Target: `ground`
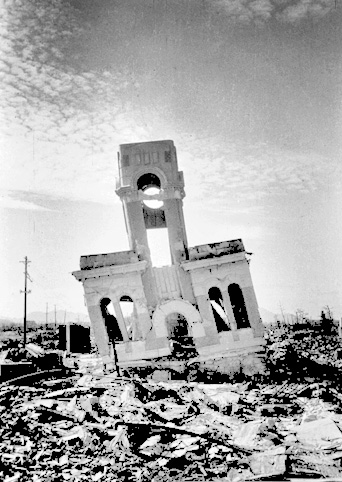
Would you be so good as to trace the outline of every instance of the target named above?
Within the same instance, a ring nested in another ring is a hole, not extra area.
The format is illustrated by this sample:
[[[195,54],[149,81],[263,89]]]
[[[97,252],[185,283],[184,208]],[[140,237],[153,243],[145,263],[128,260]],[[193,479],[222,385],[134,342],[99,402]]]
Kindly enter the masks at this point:
[[[2,424],[0,429],[1,477],[5,482],[120,481],[156,482],[169,480],[242,482],[246,480],[292,480],[300,477],[342,479],[342,397],[340,393],[340,376],[341,362],[336,354],[342,345],[336,333],[325,334],[319,327],[303,327],[272,326],[267,331],[267,373],[253,377],[239,376],[219,384],[182,381],[159,382],[100,373],[72,373],[66,378],[48,381],[31,379],[30,385],[6,382],[0,385],[0,407]]]

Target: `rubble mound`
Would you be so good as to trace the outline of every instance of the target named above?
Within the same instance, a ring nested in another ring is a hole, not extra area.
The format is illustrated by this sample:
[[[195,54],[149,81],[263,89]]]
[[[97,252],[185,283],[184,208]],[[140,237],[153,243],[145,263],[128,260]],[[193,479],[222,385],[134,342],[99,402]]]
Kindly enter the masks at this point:
[[[0,387],[1,433],[1,480],[6,482],[85,481],[159,481],[164,480],[213,481],[222,480],[234,482],[270,479],[287,480],[294,477],[329,478],[335,480],[342,477],[342,418],[339,393],[327,383],[302,384],[285,382],[281,384],[265,385],[250,382],[220,385],[183,382],[158,382],[129,378],[85,374],[64,380],[42,382],[36,387],[21,387],[5,384]]]

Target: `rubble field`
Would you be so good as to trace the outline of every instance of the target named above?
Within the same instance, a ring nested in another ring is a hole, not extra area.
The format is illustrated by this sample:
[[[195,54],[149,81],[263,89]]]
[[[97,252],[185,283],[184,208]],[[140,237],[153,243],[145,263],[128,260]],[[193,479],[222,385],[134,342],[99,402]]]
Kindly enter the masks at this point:
[[[311,478],[342,482],[342,397],[330,382],[314,383],[285,383],[266,385],[253,381],[241,383],[209,384],[182,381],[158,382],[107,375],[78,374],[67,379],[41,382],[38,387],[16,386],[5,383],[0,386],[1,436],[1,480],[6,482],[81,481],[165,481],[169,480],[234,482],[260,480],[301,480]]]
[[[314,479],[335,482],[342,481],[342,397],[341,393],[342,341],[335,335],[328,336],[318,333],[294,334],[288,329],[268,330],[267,337],[265,372],[256,375],[228,377],[213,373],[187,373],[188,381],[160,381],[156,378],[143,379],[144,370],[121,370],[121,375],[105,373],[99,359],[91,354],[77,357],[77,369],[68,369],[62,376],[57,369],[53,376],[66,378],[45,381],[46,358],[30,358],[37,366],[38,372],[22,379],[6,381],[0,384],[0,480],[5,482],[90,481],[134,481],[138,482],[197,481],[218,481],[237,482],[258,480],[281,481]],[[31,357],[30,353],[13,350],[7,357]]]

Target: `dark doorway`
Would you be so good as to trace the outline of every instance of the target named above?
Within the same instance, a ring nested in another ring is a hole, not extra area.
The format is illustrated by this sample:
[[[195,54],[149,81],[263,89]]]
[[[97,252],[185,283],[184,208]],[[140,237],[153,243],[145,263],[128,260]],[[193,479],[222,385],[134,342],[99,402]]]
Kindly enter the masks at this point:
[[[250,325],[246,308],[242,291],[239,285],[234,283],[228,286],[228,292],[230,299],[235,319],[237,327],[237,329],[246,328],[250,327]]]
[[[171,342],[173,349],[172,354],[174,357],[184,359],[193,357],[197,355],[197,353],[194,342],[193,337],[191,336],[186,318],[181,314],[177,313],[173,313],[166,316],[166,321],[168,333],[168,337]]]

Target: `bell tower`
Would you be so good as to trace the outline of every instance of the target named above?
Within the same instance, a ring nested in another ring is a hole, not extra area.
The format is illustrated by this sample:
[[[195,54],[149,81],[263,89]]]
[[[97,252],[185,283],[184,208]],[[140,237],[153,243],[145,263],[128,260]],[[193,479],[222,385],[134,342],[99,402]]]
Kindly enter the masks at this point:
[[[188,248],[183,213],[183,198],[185,197],[183,173],[178,170],[176,151],[172,140],[160,141],[120,145],[119,162],[119,185],[116,191],[123,203],[127,230],[131,249],[142,250],[141,254],[142,258],[148,260],[149,250],[146,231],[150,229],[167,228],[169,237],[172,264],[181,262],[187,259]]]
[[[155,304],[155,289],[153,289],[154,279],[152,275],[151,254],[146,230],[166,228],[168,232],[169,244],[172,265],[177,265],[189,259],[187,239],[183,213],[184,183],[183,173],[178,168],[176,149],[172,140],[168,140],[161,141],[127,144],[120,145],[120,150],[118,154],[119,178],[116,192],[122,201],[130,248],[138,254],[140,259],[147,261],[149,266],[146,272],[144,284],[152,288],[148,297],[151,304]]]
[[[183,173],[179,171],[175,147],[172,140],[158,141],[120,145],[118,156],[119,174],[116,191],[122,202],[130,249],[126,251],[84,256],[80,259],[80,270],[72,274],[83,284],[87,305],[99,352],[105,363],[114,357],[114,349],[119,363],[130,366],[148,360],[172,356],[175,346],[184,348],[185,342],[202,369],[216,370],[222,373],[240,373],[241,367],[249,373],[261,372],[264,340],[262,336],[263,331],[245,249],[241,239],[230,240],[188,247],[183,211],[184,185]],[[166,245],[170,255],[168,264],[160,267],[151,262],[153,250],[149,240],[152,230],[163,230],[169,237],[161,249]],[[126,303],[130,303],[131,310],[128,315]],[[183,370],[187,362],[185,357]]]

